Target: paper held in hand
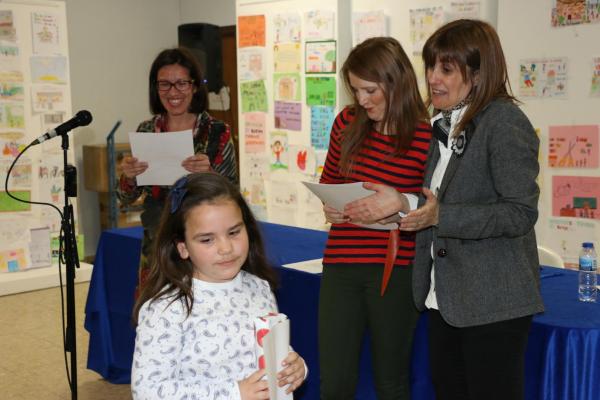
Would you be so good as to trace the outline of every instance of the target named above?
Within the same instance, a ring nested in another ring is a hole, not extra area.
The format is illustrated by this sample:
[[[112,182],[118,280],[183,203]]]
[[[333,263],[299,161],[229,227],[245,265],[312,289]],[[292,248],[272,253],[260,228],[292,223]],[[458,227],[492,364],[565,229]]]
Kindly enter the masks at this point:
[[[152,132],[130,132],[129,137],[132,154],[139,161],[148,162],[148,169],[136,177],[138,186],[147,185],[162,185],[167,186],[172,185],[178,178],[189,173],[181,166],[182,161],[194,155],[194,147],[193,143],[192,130],[185,130],[187,131],[154,133]]]
[[[256,354],[258,362],[259,369],[266,368],[266,379],[268,380],[270,400],[293,400],[293,393],[286,394],[287,385],[283,387],[278,387],[277,373],[282,370],[282,361],[286,358],[290,351],[289,327],[289,320],[285,314],[280,313],[278,314],[271,314],[261,317],[255,319]]]
[[[310,190],[324,203],[334,208],[339,211],[343,211],[345,205],[350,202],[356,200],[372,195],[376,192],[363,188],[363,182],[359,182],[344,184],[321,184],[303,181],[302,183]],[[397,224],[376,224],[356,224],[358,225],[373,229],[384,230],[391,230],[397,228]]]

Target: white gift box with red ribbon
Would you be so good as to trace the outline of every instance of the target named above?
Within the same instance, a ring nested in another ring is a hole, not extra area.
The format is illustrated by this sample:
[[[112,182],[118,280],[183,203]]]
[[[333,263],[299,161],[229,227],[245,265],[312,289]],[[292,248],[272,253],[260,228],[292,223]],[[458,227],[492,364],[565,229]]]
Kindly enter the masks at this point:
[[[285,393],[287,386],[282,387],[278,387],[277,373],[283,369],[282,362],[286,358],[290,351],[289,328],[289,320],[285,314],[279,313],[271,313],[268,315],[261,317],[255,319],[255,334],[256,340],[255,345],[258,368],[261,369],[266,368],[266,378],[269,384],[269,388],[270,400],[292,400],[294,395]]]

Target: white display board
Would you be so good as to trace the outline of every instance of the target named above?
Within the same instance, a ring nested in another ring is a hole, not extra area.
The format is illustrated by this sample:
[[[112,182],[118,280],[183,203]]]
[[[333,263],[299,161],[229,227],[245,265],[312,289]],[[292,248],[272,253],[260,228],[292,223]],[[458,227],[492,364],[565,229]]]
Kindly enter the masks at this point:
[[[1,277],[12,274],[25,274],[27,269],[51,266],[50,237],[58,235],[60,228],[60,215],[51,207],[14,202],[5,195],[4,184],[8,167],[23,148],[44,133],[72,116],[70,91],[69,64],[65,3],[58,1],[26,1],[10,0],[0,2],[0,149],[0,178],[2,186],[0,193],[0,285],[9,285]],[[30,148],[21,156],[10,177],[9,188],[13,195],[33,201],[52,203],[61,210],[64,205],[63,156],[60,137]],[[69,149],[69,162],[73,163],[73,148]]]

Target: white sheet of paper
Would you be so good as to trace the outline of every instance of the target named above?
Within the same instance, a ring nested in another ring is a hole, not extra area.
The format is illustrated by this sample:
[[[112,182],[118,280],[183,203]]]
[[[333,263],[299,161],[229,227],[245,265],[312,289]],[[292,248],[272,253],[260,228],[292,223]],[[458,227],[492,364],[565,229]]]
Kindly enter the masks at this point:
[[[182,161],[187,158],[194,155],[194,148],[193,143],[192,130],[185,131],[154,133],[129,132],[129,138],[132,154],[137,159],[148,163],[148,169],[144,172],[136,177],[138,185],[172,185],[178,178],[189,173],[181,165]]]
[[[282,369],[282,362],[289,353],[290,337],[290,331],[289,319],[286,319],[272,326],[269,332],[263,338],[263,347],[267,374],[266,374],[269,387],[270,400],[293,400],[293,393],[286,394],[285,391],[288,386],[278,387],[277,373]]]
[[[318,197],[324,203],[338,210],[343,210],[345,205],[350,202],[359,199],[369,196],[376,192],[363,188],[363,182],[359,182],[344,184],[322,184],[303,181],[302,183]],[[358,224],[372,229],[385,230],[397,229],[397,224],[393,223],[394,224],[372,224],[368,225]]]

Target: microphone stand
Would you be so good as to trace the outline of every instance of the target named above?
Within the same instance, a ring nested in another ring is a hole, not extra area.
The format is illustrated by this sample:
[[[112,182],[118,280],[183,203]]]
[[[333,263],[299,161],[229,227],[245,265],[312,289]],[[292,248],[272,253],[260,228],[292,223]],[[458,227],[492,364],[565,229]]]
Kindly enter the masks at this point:
[[[77,173],[75,167],[67,163],[67,152],[69,148],[69,137],[65,133],[62,137],[62,144],[64,163],[64,205],[61,225],[64,237],[63,259],[65,260],[66,276],[67,302],[67,319],[66,334],[64,346],[65,350],[71,353],[70,362],[70,372],[71,380],[70,387],[72,396],[71,400],[77,400],[77,361],[76,346],[75,303],[75,290],[74,286],[75,276],[75,268],[80,268],[75,233],[73,206],[69,202],[69,197],[77,197]]]

